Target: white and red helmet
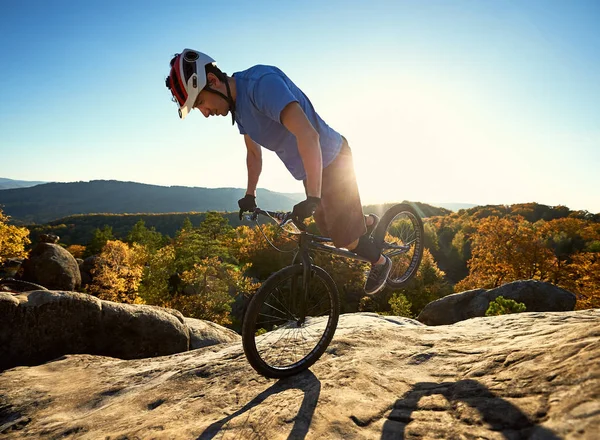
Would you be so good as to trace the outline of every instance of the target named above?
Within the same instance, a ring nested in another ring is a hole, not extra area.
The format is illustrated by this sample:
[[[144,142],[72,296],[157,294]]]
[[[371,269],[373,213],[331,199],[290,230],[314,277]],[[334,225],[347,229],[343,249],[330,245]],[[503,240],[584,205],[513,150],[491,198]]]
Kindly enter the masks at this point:
[[[191,111],[199,93],[206,86],[207,82],[205,70],[205,66],[209,64],[216,64],[215,60],[206,54],[190,49],[186,49],[181,53],[176,55],[171,61],[171,70],[169,75],[166,80],[166,84],[173,96],[173,101],[178,104],[178,110],[180,118],[184,119]]]

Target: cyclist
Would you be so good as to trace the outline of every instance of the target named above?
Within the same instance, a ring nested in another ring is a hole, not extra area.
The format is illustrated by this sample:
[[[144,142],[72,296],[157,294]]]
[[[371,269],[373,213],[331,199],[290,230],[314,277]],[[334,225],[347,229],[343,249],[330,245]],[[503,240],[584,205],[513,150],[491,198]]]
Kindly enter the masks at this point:
[[[166,84],[179,108],[179,116],[183,120],[195,107],[206,117],[231,115],[232,125],[236,123],[246,145],[248,178],[246,194],[238,203],[241,211],[250,211],[256,208],[256,190],[262,167],[261,146],[275,152],[293,176],[304,183],[307,198],[293,207],[292,215],[296,222],[313,216],[321,233],[331,238],[336,247],[345,248],[369,260],[372,264],[364,287],[367,294],[374,294],[383,288],[391,267],[391,260],[381,253],[370,236],[378,221],[375,215],[364,216],[355,176],[351,150],[346,139],[325,123],[315,110],[309,99],[281,70],[273,66],[257,65],[229,76],[218,68],[214,59],[203,53],[188,48],[171,59],[171,68]]]

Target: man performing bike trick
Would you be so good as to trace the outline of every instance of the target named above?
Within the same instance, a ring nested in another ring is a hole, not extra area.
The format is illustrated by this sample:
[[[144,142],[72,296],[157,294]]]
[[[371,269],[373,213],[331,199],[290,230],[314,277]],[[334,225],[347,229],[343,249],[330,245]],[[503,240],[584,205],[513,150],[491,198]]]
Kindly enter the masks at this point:
[[[374,215],[364,216],[355,175],[351,150],[346,139],[325,123],[315,110],[307,96],[278,68],[259,64],[229,77],[218,68],[214,59],[198,51],[187,49],[171,58],[171,68],[166,84],[179,108],[179,115],[182,120],[196,107],[205,117],[231,114],[232,124],[237,123],[239,131],[244,137],[247,153],[248,184],[245,197],[238,202],[241,211],[252,211],[257,207],[255,194],[262,167],[261,146],[275,152],[295,179],[303,181],[307,198],[293,207],[292,216],[297,223],[313,216],[321,234],[330,237],[337,248],[345,248],[369,260],[373,264],[365,285],[366,294],[374,294],[383,288],[392,265],[391,260],[380,251],[370,236],[379,219]]]

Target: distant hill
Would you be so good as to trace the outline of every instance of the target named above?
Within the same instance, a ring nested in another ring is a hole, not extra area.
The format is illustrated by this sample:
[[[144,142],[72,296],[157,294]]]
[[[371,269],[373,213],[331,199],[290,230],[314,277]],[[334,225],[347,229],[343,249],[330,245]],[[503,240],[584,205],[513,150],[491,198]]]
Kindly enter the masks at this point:
[[[42,181],[30,181],[16,180],[5,178],[0,178],[0,190],[6,189],[21,188],[31,187],[37,185],[47,183]]]
[[[77,214],[102,213],[114,214],[131,213],[160,213],[222,211],[234,211],[238,209],[237,200],[244,196],[245,189],[235,188],[208,188],[173,186],[169,187],[111,180],[98,180],[87,182],[61,183],[48,183],[26,188],[0,189],[0,203],[5,214],[11,216],[14,222],[22,224],[43,223]],[[276,210],[290,210],[293,206],[304,198],[304,194],[279,193],[260,188],[257,192],[257,201],[263,209]]]

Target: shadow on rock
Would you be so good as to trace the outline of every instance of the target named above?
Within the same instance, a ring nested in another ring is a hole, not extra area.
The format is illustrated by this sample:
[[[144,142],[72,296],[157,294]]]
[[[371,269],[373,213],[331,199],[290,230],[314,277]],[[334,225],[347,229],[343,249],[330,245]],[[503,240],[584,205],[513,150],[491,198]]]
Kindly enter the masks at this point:
[[[402,399],[397,400],[383,427],[381,440],[404,439],[407,425],[413,421],[413,412],[420,411],[448,411],[463,424],[474,425],[487,425],[487,429],[501,433],[506,439],[530,439],[559,440],[560,438],[550,430],[538,425],[538,421],[532,419],[525,414],[516,406],[491,392],[485,385],[473,380],[459,380],[461,381],[439,383],[423,382],[415,384],[413,389],[406,394]],[[419,408],[420,399],[437,395],[445,397],[447,405],[425,405]],[[458,408],[460,402],[475,410],[479,414],[474,416],[467,411],[461,412]],[[431,427],[415,424],[415,429],[431,434]],[[449,437],[453,437],[452,426],[443,426],[443,432]]]
[[[291,378],[281,379],[258,395],[237,411],[234,413],[210,425],[197,439],[202,440],[213,439],[228,422],[257,406],[271,396],[291,389],[297,389],[303,392],[304,396],[297,415],[294,419],[294,425],[287,439],[304,439],[309,429],[321,391],[321,383],[312,372],[306,371]]]

